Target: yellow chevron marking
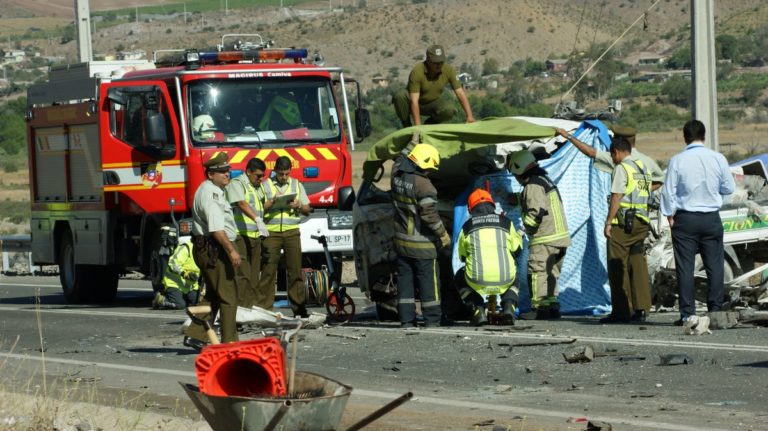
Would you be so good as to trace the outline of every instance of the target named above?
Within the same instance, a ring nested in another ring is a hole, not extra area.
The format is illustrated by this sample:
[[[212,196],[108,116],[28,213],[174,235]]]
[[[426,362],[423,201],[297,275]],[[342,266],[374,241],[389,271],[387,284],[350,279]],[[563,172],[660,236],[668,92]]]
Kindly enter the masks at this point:
[[[307,149],[303,148],[299,148],[295,150],[298,155],[305,160],[309,161],[313,161],[316,160],[315,156]]]
[[[337,160],[337,158],[329,149],[325,148],[317,148],[317,151],[327,160]]]
[[[241,150],[236,153],[230,160],[230,164],[239,163],[245,159],[249,152],[249,150]]]
[[[295,158],[291,156],[291,154],[287,151],[284,149],[276,149],[274,150],[278,157],[283,156],[285,156],[292,160],[296,159]]]
[[[272,150],[270,149],[262,149],[260,150],[259,150],[255,157],[256,157],[262,160],[262,161],[266,161],[267,156],[268,157]]]

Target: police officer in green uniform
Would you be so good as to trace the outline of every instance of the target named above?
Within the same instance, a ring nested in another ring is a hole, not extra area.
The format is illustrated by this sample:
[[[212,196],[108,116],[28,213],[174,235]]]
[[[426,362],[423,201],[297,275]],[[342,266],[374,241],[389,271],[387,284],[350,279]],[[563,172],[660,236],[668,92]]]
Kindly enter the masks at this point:
[[[205,301],[210,303],[212,312],[207,318],[212,322],[217,310],[220,314],[220,321],[221,338],[224,343],[238,341],[236,326],[237,294],[235,275],[235,268],[242,265],[248,265],[247,261],[243,261],[237,249],[243,247],[235,245],[243,239],[238,235],[231,207],[226,198],[225,188],[230,181],[230,168],[226,154],[221,152],[203,163],[207,179],[201,183],[195,194],[192,207],[193,223],[192,229],[193,253],[195,262],[201,269],[206,286]],[[193,323],[187,330],[184,344],[193,347],[198,348],[205,344],[206,337],[205,330],[201,325]]]
[[[263,293],[259,291],[259,286],[261,263],[262,236],[269,236],[263,221],[263,206],[264,196],[261,184],[266,168],[264,161],[255,157],[247,162],[245,173],[232,180],[226,188],[227,199],[232,206],[237,231],[243,242],[238,241],[237,245],[243,247],[237,249],[242,258],[248,262],[247,266],[242,265],[237,269],[238,287],[238,305],[249,308],[255,305],[270,310],[273,304],[267,304]],[[251,269],[248,275],[242,272],[245,268]]]
[[[288,156],[279,156],[276,161],[273,172],[275,178],[268,178],[262,183],[265,195],[264,210],[264,220],[270,235],[262,242],[262,266],[260,291],[265,295],[265,303],[273,304],[274,300],[277,270],[282,251],[285,257],[287,276],[287,293],[294,316],[308,317],[305,302],[304,282],[301,270],[302,258],[301,242],[299,225],[302,217],[310,214],[309,200],[303,185],[296,179],[290,176],[292,161]]]
[[[636,129],[612,124],[610,128],[615,138],[625,138],[631,145],[630,155],[641,163],[646,171],[651,177],[651,193],[660,188],[664,181],[664,172],[654,160],[640,151],[636,147]],[[610,152],[597,150],[581,141],[562,129],[556,129],[557,134],[566,138],[583,154],[594,159],[593,167],[598,170],[612,174],[615,166]],[[647,271],[647,262],[642,244],[630,249],[629,264],[629,273],[634,274],[642,274],[643,271]],[[642,309],[636,314],[632,318],[640,323],[646,320],[646,309]],[[646,283],[642,278],[630,277],[630,283]],[[642,286],[632,286],[632,291],[641,291],[646,288]],[[656,199],[651,195],[648,203],[654,203]]]
[[[440,45],[433,45],[428,48],[425,61],[415,65],[409,75],[407,88],[393,94],[394,109],[404,128],[422,124],[422,116],[429,117],[424,124],[437,124],[449,122],[457,112],[454,106],[447,100],[441,98],[445,85],[450,84],[466,115],[466,123],[475,122],[470,104],[453,67],[445,63],[447,59],[444,48]]]
[[[642,249],[649,230],[648,202],[652,178],[650,174],[642,162],[631,155],[631,145],[625,137],[614,137],[611,147],[611,155],[616,166],[613,170],[610,206],[604,229],[604,234],[608,240],[608,274],[611,290],[612,310],[611,314],[601,319],[601,323],[627,323],[633,321],[643,322],[651,304],[650,289],[646,259]],[[629,262],[631,254],[642,257],[641,270],[631,271]]]
[[[510,155],[507,166],[524,188],[520,200],[524,230],[529,239],[528,272],[528,283],[533,310],[521,317],[528,319],[534,318],[538,320],[557,319],[561,317],[557,283],[567,248],[571,242],[561,197],[557,188],[544,169],[539,167],[533,154],[525,149]]]
[[[463,225],[457,241],[459,258],[466,264],[454,276],[462,298],[472,308],[471,323],[478,325],[487,324],[486,308],[483,295],[501,295],[502,317],[505,324],[514,324],[514,314],[518,299],[517,288],[514,284],[516,275],[515,257],[520,250],[522,242],[512,223],[503,215],[496,213],[496,206],[489,192],[483,189],[477,189],[468,197],[468,210],[471,216]]]
[[[398,256],[398,276],[397,281],[399,318],[403,327],[416,326],[416,292],[420,295],[422,315],[427,326],[440,324],[441,320],[439,273],[437,266],[437,247],[446,248],[450,246],[450,238],[437,212],[437,191],[427,176],[429,171],[438,170],[440,159],[437,149],[428,144],[416,144],[408,154],[401,154],[393,165],[391,176],[391,191],[395,208],[395,227],[394,246]]]

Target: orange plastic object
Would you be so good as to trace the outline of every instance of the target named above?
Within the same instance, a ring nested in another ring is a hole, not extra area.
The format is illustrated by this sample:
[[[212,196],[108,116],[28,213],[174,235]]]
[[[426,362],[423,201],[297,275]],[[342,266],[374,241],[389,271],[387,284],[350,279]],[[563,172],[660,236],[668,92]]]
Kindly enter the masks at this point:
[[[205,347],[195,360],[195,365],[199,388],[202,393],[215,396],[237,396],[244,397],[267,396],[285,396],[287,384],[286,385],[284,350],[276,338],[262,338],[253,340],[213,345]]]

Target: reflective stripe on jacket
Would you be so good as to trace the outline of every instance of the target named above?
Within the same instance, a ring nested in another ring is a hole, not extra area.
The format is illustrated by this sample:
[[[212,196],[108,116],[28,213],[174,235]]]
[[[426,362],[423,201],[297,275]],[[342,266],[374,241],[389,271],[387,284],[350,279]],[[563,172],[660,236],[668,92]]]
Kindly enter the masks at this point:
[[[420,259],[433,259],[437,257],[435,244],[446,231],[437,211],[437,191],[429,180],[424,174],[418,171],[410,160],[402,157],[393,167],[391,179],[391,191],[395,212],[395,232],[394,243],[396,251],[402,256]]]
[[[480,216],[471,217],[463,226],[458,238],[458,254],[465,263],[465,280],[470,287],[482,295],[503,294],[514,282],[516,275],[516,268],[514,253],[520,249],[522,242],[520,236],[513,228],[508,218],[498,214],[489,214]]]
[[[274,208],[274,206],[268,209],[264,215],[264,220],[268,231],[273,232],[282,232],[294,229],[298,229],[301,219],[300,214],[298,209],[287,208]],[[272,178],[267,179],[263,184],[265,196],[266,200],[271,200],[280,195],[291,194],[296,195],[296,199],[302,199],[299,195],[300,191],[299,183],[297,179],[289,177],[287,192],[280,193],[277,186]]]
[[[258,218],[263,218],[264,215],[262,199],[257,190],[244,174],[237,178],[232,182],[238,182],[242,186],[246,203],[253,209]],[[240,235],[244,235],[251,238],[259,238],[259,233],[258,226],[255,221],[242,212],[237,205],[233,205],[233,212],[236,226]],[[239,179],[244,177],[244,181]]]
[[[646,223],[650,222],[649,221],[648,202],[650,197],[650,187],[652,182],[650,173],[644,167],[641,161],[637,160],[628,160],[619,165],[625,169],[627,176],[627,183],[623,198],[622,197],[617,215],[611,222],[613,224],[619,224],[623,225],[626,210],[632,208],[636,210],[635,216]]]
[[[163,285],[166,290],[174,288],[180,289],[182,293],[186,294],[193,290],[197,290],[199,287],[198,281],[200,275],[200,271],[193,258],[192,251],[193,246],[191,242],[180,243],[176,248],[170,258],[163,280]]]
[[[562,199],[556,186],[547,175],[532,174],[526,180],[522,195],[522,213],[525,230],[530,238],[529,245],[544,244],[560,247],[567,247],[571,243],[565,215],[562,204]]]

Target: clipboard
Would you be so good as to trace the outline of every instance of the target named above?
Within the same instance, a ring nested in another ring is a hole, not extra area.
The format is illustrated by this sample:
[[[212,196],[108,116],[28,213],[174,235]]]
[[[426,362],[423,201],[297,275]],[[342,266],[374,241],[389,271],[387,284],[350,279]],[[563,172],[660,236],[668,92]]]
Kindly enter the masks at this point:
[[[289,194],[280,195],[275,197],[272,207],[279,209],[284,209],[289,207],[289,204],[297,198],[297,193],[291,193]]]

